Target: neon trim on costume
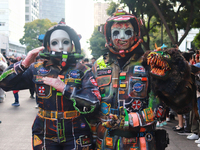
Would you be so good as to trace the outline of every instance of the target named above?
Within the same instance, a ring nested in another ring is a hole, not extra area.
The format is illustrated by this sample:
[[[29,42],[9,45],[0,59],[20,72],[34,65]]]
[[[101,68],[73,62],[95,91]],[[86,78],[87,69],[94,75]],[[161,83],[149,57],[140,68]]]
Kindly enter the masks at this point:
[[[1,81],[9,75],[15,72],[13,67],[12,69],[5,71],[0,77],[0,81]]]
[[[81,114],[85,114],[92,113],[94,111],[95,107],[96,106],[91,106],[91,110],[87,112],[81,112],[76,106],[76,100],[72,98],[70,99],[73,101],[73,105],[75,109],[76,110]]]

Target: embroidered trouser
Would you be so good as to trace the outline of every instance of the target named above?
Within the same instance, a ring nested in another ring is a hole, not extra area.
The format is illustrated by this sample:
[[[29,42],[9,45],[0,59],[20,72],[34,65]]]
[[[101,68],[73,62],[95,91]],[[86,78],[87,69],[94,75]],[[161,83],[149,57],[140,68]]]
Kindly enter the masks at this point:
[[[76,118],[72,119],[56,119],[54,120],[50,119],[42,118],[39,116],[37,116],[34,122],[32,129],[32,144],[33,150],[85,150],[90,150],[92,147],[92,137],[91,130],[87,122],[83,116],[80,116]]]

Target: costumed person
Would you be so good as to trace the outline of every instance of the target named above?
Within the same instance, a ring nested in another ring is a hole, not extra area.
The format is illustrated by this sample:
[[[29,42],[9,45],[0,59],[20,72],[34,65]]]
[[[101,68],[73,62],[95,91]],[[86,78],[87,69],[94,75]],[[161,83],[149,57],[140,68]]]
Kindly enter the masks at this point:
[[[87,114],[92,113],[99,105],[101,97],[91,69],[84,65],[79,63],[78,60],[84,58],[80,55],[81,49],[79,39],[75,31],[70,27],[64,24],[59,24],[50,28],[46,33],[43,42],[44,47],[40,47],[32,50],[28,53],[25,59],[12,65],[7,68],[0,78],[0,87],[7,91],[12,90],[16,90],[29,89],[35,85],[35,89],[37,96],[37,101],[39,105],[39,111],[34,121],[32,128],[32,148],[35,150],[68,150],[73,149],[75,150],[92,149],[92,131],[86,118]],[[43,62],[37,62],[33,63],[38,55],[46,60]],[[76,52],[72,52],[74,44]]]
[[[8,63],[5,57],[0,53],[0,76],[4,70],[5,69],[8,67],[7,63]],[[2,103],[5,97],[5,93],[3,89],[1,87],[0,90],[0,103]]]
[[[134,15],[126,13],[122,10],[118,10],[112,17],[107,19],[105,24],[98,29],[105,34],[106,42],[106,47],[108,48],[108,52],[104,60],[102,56],[96,61],[93,67],[93,71],[100,90],[102,99],[101,101],[100,122],[97,127],[96,150],[128,150],[132,149],[155,150],[159,142],[162,143],[158,149],[163,150],[167,146],[166,131],[162,130],[158,142],[155,136],[159,134],[155,132],[156,121],[154,119],[154,113],[152,108],[148,108],[148,95],[150,91],[148,75],[141,63],[141,57],[144,53],[140,44],[142,41],[140,38],[140,27],[138,19]]]

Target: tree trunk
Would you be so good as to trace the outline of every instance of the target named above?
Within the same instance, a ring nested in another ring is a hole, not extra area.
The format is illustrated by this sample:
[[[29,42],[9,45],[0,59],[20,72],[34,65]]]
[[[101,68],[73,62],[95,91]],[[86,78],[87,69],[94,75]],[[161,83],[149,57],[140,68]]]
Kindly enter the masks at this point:
[[[155,0],[150,0],[157,12],[161,19],[161,20],[163,23],[166,29],[166,31],[173,45],[174,44],[175,46],[176,42],[177,41],[175,41],[173,36],[172,35],[168,26],[165,20],[163,15],[162,14],[162,13],[159,8],[154,1]]]

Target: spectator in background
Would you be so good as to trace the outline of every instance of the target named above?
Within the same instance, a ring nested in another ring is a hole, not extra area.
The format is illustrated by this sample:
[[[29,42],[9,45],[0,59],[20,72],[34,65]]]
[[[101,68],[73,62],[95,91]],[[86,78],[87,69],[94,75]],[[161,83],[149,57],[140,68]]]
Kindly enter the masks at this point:
[[[7,65],[9,65],[9,61],[7,55],[6,57],[6,52],[4,52],[2,53],[4,58],[6,59],[7,63]]]
[[[89,59],[87,58],[86,57],[83,61],[83,65],[84,64],[89,67],[92,68],[92,64],[89,63]]]
[[[195,62],[198,63],[199,63],[199,51],[198,50],[196,51]]]
[[[91,64],[93,65],[96,60],[96,58],[94,56],[91,60]]]
[[[193,53],[192,57],[189,62],[192,66],[193,65],[196,63],[195,60],[195,55]]]
[[[187,138],[187,139],[191,140],[195,140],[195,143],[197,143],[197,147],[200,147],[200,137],[199,139],[200,133],[199,118],[197,118],[195,117],[195,113],[193,109],[191,112],[191,130],[192,134],[188,135]],[[198,84],[197,85],[197,92],[196,90],[197,98],[197,102],[198,110],[200,110],[200,92]],[[199,71],[195,76],[195,78],[196,82],[200,80],[200,76]],[[199,58],[196,58],[196,62],[198,63],[194,64],[194,66],[200,68]],[[199,57],[198,53],[196,56],[197,57]]]
[[[13,90],[13,94],[15,99],[15,101],[16,102],[12,103],[12,107],[13,106],[17,107],[20,106],[19,101],[19,93],[18,95],[19,90]],[[19,61],[16,60],[18,59],[13,58],[15,57],[10,57],[12,58],[9,58],[9,64],[11,65]]]

